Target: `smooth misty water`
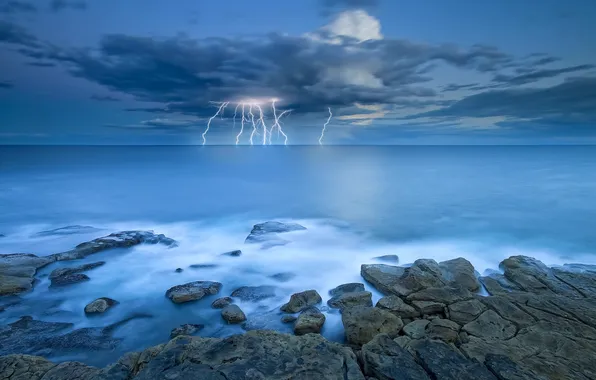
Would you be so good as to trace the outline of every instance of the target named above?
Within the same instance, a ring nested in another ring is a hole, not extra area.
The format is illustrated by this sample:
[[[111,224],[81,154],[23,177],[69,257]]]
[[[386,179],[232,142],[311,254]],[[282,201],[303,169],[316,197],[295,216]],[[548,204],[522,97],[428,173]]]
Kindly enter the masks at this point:
[[[255,326],[290,331],[291,326],[280,324],[278,308],[293,292],[316,288],[326,301],[328,290],[344,282],[361,281],[359,265],[374,262],[373,256],[398,254],[402,265],[423,257],[444,260],[462,256],[470,260],[479,272],[497,268],[501,259],[514,254],[532,255],[551,265],[574,262],[596,264],[596,234],[593,227],[596,216],[596,147],[247,147],[0,147],[0,234],[0,253],[27,252],[44,255],[71,249],[74,245],[115,231],[135,229],[151,229],[180,241],[178,249],[147,245],[89,256],[83,262],[108,261],[104,266],[87,272],[92,281],[59,289],[48,289],[47,273],[59,266],[75,266],[81,262],[64,262],[42,269],[34,291],[25,295],[22,303],[0,314],[2,325],[26,314],[45,321],[73,322],[77,327],[104,326],[136,313],[150,313],[154,318],[135,320],[117,329],[116,336],[125,339],[115,352],[71,355],[67,357],[102,366],[127,351],[138,350],[167,340],[171,329],[183,323],[202,323],[208,325],[199,335],[222,336],[242,331],[239,326],[224,326],[217,310],[209,308],[213,297],[185,305],[174,305],[163,296],[168,287],[190,281],[211,280],[223,282],[222,297],[241,285],[276,285],[277,297],[257,303],[239,303]],[[254,223],[273,219],[299,222],[309,229],[288,234],[289,245],[265,250],[242,243]],[[86,303],[104,295],[122,302],[103,316],[87,318],[82,311]],[[84,225],[98,228],[81,234],[38,236],[37,232],[70,225]],[[329,311],[323,333],[331,339],[342,340],[340,314]],[[294,273],[296,277],[282,284],[269,276],[284,272]],[[242,257],[219,256],[232,249],[243,249]],[[218,264],[215,268],[189,269],[190,264]],[[178,267],[186,269],[181,274],[173,271]]]

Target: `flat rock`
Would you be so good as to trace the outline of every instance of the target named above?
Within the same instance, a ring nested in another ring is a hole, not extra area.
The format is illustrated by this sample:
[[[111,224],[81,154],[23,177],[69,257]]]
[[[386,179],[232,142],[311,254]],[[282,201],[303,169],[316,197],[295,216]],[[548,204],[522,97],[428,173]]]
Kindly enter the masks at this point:
[[[446,286],[438,288],[427,288],[411,294],[406,298],[409,302],[416,301],[430,301],[442,303],[448,305],[457,302],[472,299],[473,295],[467,290],[463,288]]]
[[[201,324],[184,324],[171,330],[170,336],[170,340],[178,336],[188,336],[192,335],[201,330],[205,327]]]
[[[260,243],[265,242],[269,240],[276,240],[277,234],[285,233],[295,231],[306,230],[306,227],[296,223],[285,223],[273,221],[266,222],[254,225],[250,233],[245,240],[245,243]]]
[[[391,312],[399,317],[404,318],[415,318],[421,315],[420,311],[411,306],[407,304],[399,297],[394,295],[390,295],[382,298],[378,301],[375,307],[387,310]]]
[[[51,281],[50,287],[54,287],[65,286],[74,284],[82,282],[89,281],[90,279],[86,274],[78,273],[69,274],[54,278]]]
[[[322,302],[322,298],[321,297],[316,290],[309,290],[293,294],[292,295],[289,302],[285,304],[280,308],[282,312],[291,313],[296,313],[304,310],[309,307],[314,306]]]
[[[48,257],[41,257],[31,254],[18,253],[16,254],[0,254],[0,296],[14,295],[33,289],[34,276],[37,270],[53,262],[55,259]]]
[[[208,281],[196,281],[180,285],[178,285],[171,288],[166,292],[166,297],[173,301],[175,303],[182,303],[199,300],[209,295],[215,295],[220,291],[222,284],[218,282]]]
[[[365,290],[364,284],[360,283],[347,283],[338,286],[334,288],[329,291],[329,295],[333,297],[338,296],[339,296],[345,293],[358,292],[364,292]]]
[[[266,286],[244,286],[239,288],[235,290],[231,293],[231,297],[237,298],[243,301],[248,301],[255,302],[270,298],[276,297],[276,287],[270,286],[264,285]]]
[[[361,276],[374,287],[382,293],[388,295],[394,293],[393,286],[398,282],[405,271],[405,268],[383,264],[363,264],[361,267]]]
[[[412,339],[419,339],[423,338],[426,334],[426,329],[430,322],[425,319],[419,319],[409,323],[403,327],[403,331],[405,335]]]
[[[403,323],[401,319],[388,311],[373,307],[357,307],[345,309],[342,315],[342,321],[345,331],[346,339],[350,344],[359,345],[365,344],[372,340],[378,334],[384,333],[393,338],[397,337],[403,326]]]
[[[308,308],[301,312],[296,321],[294,327],[294,333],[297,335],[302,335],[310,333],[320,333],[321,330],[326,319],[325,315],[319,311],[319,309],[313,306]]]
[[[353,292],[343,293],[339,295],[335,296],[328,300],[327,304],[333,308],[337,308],[342,310],[346,308],[360,306],[366,306],[371,307],[373,306],[372,297],[372,293],[365,291],[361,291],[357,292]]]
[[[401,347],[386,334],[380,334],[362,347],[362,358],[364,374],[370,378],[373,377],[380,380],[428,380],[430,378],[424,370],[414,359],[412,355]]]
[[[477,318],[480,314],[487,310],[487,308],[482,302],[477,299],[472,299],[454,303],[448,306],[448,310],[449,318],[450,319],[462,325],[471,322]]]
[[[102,297],[97,299],[86,305],[84,310],[86,314],[103,313],[110,308],[118,304],[118,301],[106,297]]]
[[[484,362],[486,366],[492,373],[496,375],[499,380],[539,380],[539,377],[533,373],[523,370],[509,358],[507,356],[501,355],[488,354]],[[543,377],[540,377],[541,380],[547,380]]]
[[[229,324],[237,324],[243,322],[247,319],[245,314],[240,308],[240,307],[234,304],[230,304],[222,309],[221,314],[223,319]]]
[[[487,310],[476,319],[468,324],[464,325],[463,330],[469,334],[477,337],[499,339],[503,340],[511,338],[516,334],[517,330],[515,325],[499,316],[494,310]]]
[[[422,315],[427,315],[442,314],[445,309],[445,304],[437,302],[431,301],[411,301],[413,307]]]
[[[44,375],[51,369],[57,365],[44,358],[35,356],[25,355],[8,355],[6,356],[0,357],[0,378],[8,380],[41,380]]]
[[[213,308],[217,309],[221,309],[233,303],[233,299],[230,297],[223,297],[215,300],[211,305]]]
[[[441,340],[448,343],[456,343],[459,339],[459,332],[461,327],[456,323],[447,319],[438,318],[431,320],[426,329],[426,336],[430,339],[436,339]]]

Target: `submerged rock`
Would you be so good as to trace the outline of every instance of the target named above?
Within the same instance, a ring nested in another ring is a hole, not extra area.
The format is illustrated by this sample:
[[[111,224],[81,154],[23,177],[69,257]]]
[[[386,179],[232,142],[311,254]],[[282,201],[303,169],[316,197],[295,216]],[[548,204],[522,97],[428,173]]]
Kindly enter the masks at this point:
[[[204,325],[200,324],[185,324],[171,330],[170,336],[170,340],[178,336],[184,335],[188,335],[189,336],[194,334],[204,328]]]
[[[34,276],[37,270],[55,261],[49,257],[41,257],[31,254],[18,253],[16,254],[0,254],[0,296],[12,295],[31,290],[33,286]]]
[[[176,273],[180,273],[184,271],[183,270],[182,268],[176,268],[175,271]]]
[[[302,335],[310,333],[320,333],[321,330],[326,319],[325,315],[319,311],[319,309],[315,307],[309,307],[300,313],[295,323],[294,328],[294,333],[297,335]]]
[[[255,302],[263,300],[268,298],[272,298],[276,296],[275,292],[276,288],[273,286],[268,286],[244,286],[237,289],[232,292],[231,296],[239,299],[242,301],[248,301]]]
[[[308,290],[298,293],[292,294],[289,302],[285,304],[281,307],[281,311],[288,313],[296,313],[306,309],[311,306],[313,306],[322,302],[322,298],[321,297],[316,290]]]
[[[89,281],[90,279],[87,275],[80,273],[75,273],[73,274],[69,274],[54,278],[51,281],[50,287],[54,287],[65,286],[74,284],[82,282]]]
[[[175,286],[167,290],[166,297],[170,299],[175,303],[183,303],[202,299],[206,296],[216,294],[221,290],[222,284],[218,282],[208,281],[197,281]]]
[[[399,263],[399,259],[398,255],[394,255],[390,254],[389,255],[385,255],[379,256],[372,258],[378,261],[390,263],[394,265],[396,265]]]
[[[279,273],[269,276],[269,277],[277,281],[282,282],[287,282],[291,280],[297,276],[293,273],[289,272],[281,272],[283,273]]]
[[[260,243],[270,241],[275,241],[277,238],[277,234],[295,231],[306,230],[305,226],[295,223],[285,223],[273,221],[266,222],[254,225],[252,230],[245,240],[245,243]]]
[[[49,278],[51,281],[51,286],[55,286],[66,285],[89,280],[88,276],[84,274],[80,275],[82,272],[90,270],[96,268],[105,264],[105,261],[101,261],[70,268],[59,268],[54,270],[50,273]]]
[[[219,267],[215,264],[193,264],[189,266],[189,268],[194,269],[207,269]]]
[[[223,298],[219,298],[214,301],[213,302],[211,306],[216,309],[221,309],[229,305],[233,302],[233,299],[230,297],[221,297]]]
[[[222,309],[221,314],[223,319],[229,324],[237,324],[246,321],[246,316],[239,306],[234,304],[230,304]]]
[[[86,314],[103,313],[110,308],[118,304],[119,302],[110,298],[102,297],[97,299],[86,305],[84,310]]]
[[[223,256],[238,257],[242,255],[242,251],[240,250],[235,250],[227,252],[220,254]]]
[[[91,226],[73,225],[72,226],[68,226],[40,232],[36,233],[35,236],[57,236],[79,234],[90,233],[100,231],[100,229]]]

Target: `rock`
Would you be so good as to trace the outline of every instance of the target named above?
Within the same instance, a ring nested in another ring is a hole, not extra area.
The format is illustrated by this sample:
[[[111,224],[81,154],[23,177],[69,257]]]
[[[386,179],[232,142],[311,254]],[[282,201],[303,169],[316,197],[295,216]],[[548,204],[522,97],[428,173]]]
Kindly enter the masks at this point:
[[[476,277],[473,265],[462,257],[450,260],[439,263],[443,279],[447,282],[464,288],[470,291],[476,291],[480,289],[480,285]]]
[[[399,280],[405,271],[405,268],[387,265],[385,264],[363,264],[361,267],[361,276],[378,290],[384,294],[390,294],[394,293],[392,288]]]
[[[483,284],[487,291],[491,295],[505,295],[512,292],[522,291],[518,286],[508,281],[502,274],[498,273],[493,273],[488,276],[479,277],[480,282]]]
[[[88,314],[99,313],[103,313],[112,307],[118,304],[118,301],[106,297],[102,297],[97,299],[86,305],[84,311]]]
[[[71,225],[73,226],[68,226],[40,232],[36,233],[35,236],[45,237],[46,236],[60,236],[78,234],[93,233],[101,230],[90,226],[75,225]]]
[[[294,333],[297,335],[302,335],[310,333],[320,333],[320,332],[325,321],[325,315],[320,312],[316,307],[309,307],[300,313],[295,323],[294,328]]]
[[[450,319],[462,325],[473,321],[482,313],[487,309],[483,303],[476,299],[472,299],[470,300],[462,301],[454,303],[448,306],[448,310],[449,318]]]
[[[230,297],[221,297],[223,298],[219,298],[214,301],[213,302],[211,306],[216,309],[221,309],[233,303],[233,299]]]
[[[371,307],[373,306],[372,297],[372,293],[365,291],[358,292],[350,292],[335,296],[328,300],[327,304],[333,308],[337,308],[342,310],[346,308],[358,306],[366,306]]]
[[[421,315],[420,311],[407,304],[399,297],[394,295],[390,295],[382,298],[378,301],[375,307],[387,310],[391,312],[397,316],[402,318],[415,318]]]
[[[8,380],[41,380],[46,373],[57,365],[44,358],[27,355],[9,355],[7,356],[0,357],[0,378]]]
[[[269,276],[269,277],[277,281],[282,282],[287,282],[293,279],[296,275],[290,272],[281,272],[283,273],[279,273]]]
[[[65,286],[87,281],[91,280],[87,275],[79,273],[69,274],[54,278],[51,281],[50,287]]]
[[[222,284],[218,282],[208,281],[196,281],[180,285],[178,285],[171,288],[166,292],[166,297],[173,301],[175,303],[183,303],[202,299],[206,296],[216,294],[221,290]]]
[[[235,250],[227,252],[220,254],[223,256],[238,257],[242,255],[242,251],[240,250]]]
[[[497,312],[501,316],[508,320],[520,328],[529,326],[536,323],[536,319],[532,316],[515,305],[514,300],[505,296],[494,296],[490,297],[482,297],[478,299],[489,308]]]
[[[426,340],[421,342],[415,349],[416,356],[423,367],[432,379],[451,380],[497,380],[497,378],[485,367],[480,363],[476,361],[467,359],[460,354],[456,352],[448,345],[442,342]]]
[[[421,315],[425,315],[442,314],[445,308],[445,304],[431,301],[412,301],[412,304],[418,311]]]
[[[329,295],[333,297],[342,295],[342,294],[346,293],[359,292],[363,292],[365,291],[364,284],[360,283],[346,283],[348,284],[343,284],[336,287],[336,288],[332,289],[329,291]]]
[[[296,313],[306,309],[311,306],[313,306],[322,302],[322,298],[321,297],[316,290],[308,290],[298,293],[292,294],[289,302],[285,304],[281,307],[281,311],[288,313]]]
[[[193,264],[189,266],[189,268],[194,269],[206,269],[215,268],[219,265],[213,264]]]
[[[292,323],[296,321],[297,319],[298,318],[292,315],[286,314],[281,317],[281,322],[284,323]]]
[[[405,348],[412,340],[410,337],[404,335],[400,336],[399,336],[393,340],[402,348]],[[379,334],[382,335],[384,334]]]
[[[200,324],[184,324],[171,330],[170,336],[170,340],[178,336],[184,335],[188,335],[189,336],[194,334],[204,328],[204,325]]]
[[[176,268],[175,271],[176,273],[180,273],[184,271],[183,270],[182,268]]]
[[[484,362],[487,368],[500,380],[538,380],[538,378],[535,374],[524,371],[506,356],[500,355],[488,354]],[[542,380],[546,380],[544,377]]]
[[[229,324],[237,324],[243,322],[247,319],[245,314],[240,308],[240,307],[234,304],[230,304],[222,309],[221,314],[223,319]]]
[[[118,248],[127,248],[141,244],[162,244],[172,248],[177,246],[177,242],[173,239],[169,238],[162,234],[157,235],[151,231],[121,231],[123,232],[113,233],[107,236],[77,245],[73,250],[48,256],[57,261],[81,259],[89,255],[101,252],[106,250]]]
[[[268,298],[272,298],[276,296],[275,287],[273,286],[244,286],[237,289],[231,293],[231,296],[238,298],[243,301],[248,301],[255,302],[263,300]]]
[[[477,337],[486,338],[499,339],[503,340],[511,338],[515,335],[517,330],[515,325],[499,316],[494,310],[489,310],[482,313],[477,319],[463,326],[463,330],[469,334]]]
[[[34,276],[37,270],[55,261],[48,257],[41,257],[31,254],[18,253],[16,254],[0,254],[0,296],[12,295],[21,293],[32,289],[34,280]]]
[[[430,322],[426,329],[426,336],[430,339],[436,339],[441,340],[447,343],[456,343],[459,339],[459,334],[460,326],[456,323],[447,319],[436,318],[431,321]]]
[[[257,243],[264,242],[268,240],[275,240],[277,234],[295,231],[306,230],[305,227],[295,223],[284,223],[273,221],[262,223],[254,225],[250,233],[246,238],[245,243]]]
[[[397,255],[393,255],[389,254],[391,255],[385,255],[379,256],[372,258],[378,261],[386,262],[391,264],[396,265],[399,263],[399,258]]]
[[[100,374],[100,369],[93,367],[88,366],[82,363],[76,362],[65,362],[59,364],[52,368],[44,375],[42,380],[62,380],[69,379],[92,380],[96,379],[96,376]]]
[[[467,290],[463,288],[446,286],[439,288],[427,288],[411,294],[406,298],[409,302],[416,301],[431,301],[446,304],[446,305],[461,301],[472,299],[473,295]]]
[[[71,268],[59,268],[52,271],[49,276],[49,280],[53,280],[63,276],[66,276],[83,272],[99,267],[106,263],[103,261],[87,264],[86,264]]]
[[[400,318],[385,310],[373,307],[357,307],[345,309],[342,315],[342,321],[345,331],[346,339],[350,344],[359,345],[365,344],[372,340],[377,334],[385,333],[393,338],[397,337],[403,326],[403,322]]]
[[[415,320],[415,321],[411,322],[403,327],[403,331],[409,338],[414,339],[419,339],[423,338],[426,334],[426,328],[429,324],[431,322],[425,319]]]
[[[373,376],[380,380],[425,380],[430,379],[422,367],[418,365],[412,356],[395,342],[387,334],[378,334],[374,339],[367,343],[362,348],[362,358],[364,374],[367,376]]]

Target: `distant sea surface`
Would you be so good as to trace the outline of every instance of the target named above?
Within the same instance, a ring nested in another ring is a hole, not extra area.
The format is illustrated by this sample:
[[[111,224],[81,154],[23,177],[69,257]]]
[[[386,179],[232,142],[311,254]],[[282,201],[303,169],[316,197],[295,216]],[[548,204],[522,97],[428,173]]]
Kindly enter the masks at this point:
[[[87,273],[92,280],[56,291],[43,278],[20,306],[0,313],[0,324],[11,322],[22,315],[31,315],[39,319],[72,322],[78,327],[101,325],[119,320],[132,312],[145,312],[155,315],[153,319],[120,328],[121,348],[109,354],[73,356],[77,359],[101,366],[128,350],[137,350],[166,340],[171,329],[182,323],[206,323],[202,335],[221,336],[241,331],[240,326],[225,326],[207,300],[179,307],[163,297],[168,287],[195,280],[215,280],[224,283],[220,297],[243,285],[271,285],[277,288],[277,296],[258,303],[239,303],[253,323],[287,330],[271,321],[279,321],[278,309],[292,292],[316,288],[326,301],[329,289],[345,282],[360,281],[359,264],[375,262],[374,256],[396,254],[405,265],[419,258],[433,258],[439,261],[462,256],[471,261],[479,273],[498,268],[499,261],[513,254],[531,255],[550,265],[569,263],[596,264],[596,147],[584,146],[354,146],[180,147],[150,146],[0,146],[0,235],[0,253],[26,252],[45,255],[70,249],[76,244],[119,230],[151,229],[180,241],[180,247],[141,246],[125,251],[104,253],[87,257],[86,262],[106,260],[107,264]],[[288,234],[289,245],[264,250],[243,243],[253,224],[269,220],[301,222],[308,230]],[[102,319],[86,318],[82,310],[85,304],[104,295],[121,302]],[[340,316],[330,310],[323,335],[341,341]],[[94,227],[71,234],[37,234],[42,231],[73,225]],[[194,272],[188,265],[207,262],[218,266]],[[279,273],[293,273],[292,280],[281,283],[270,276]],[[242,248],[241,257],[220,257],[220,253]],[[185,269],[181,274],[173,271],[178,267]]]

